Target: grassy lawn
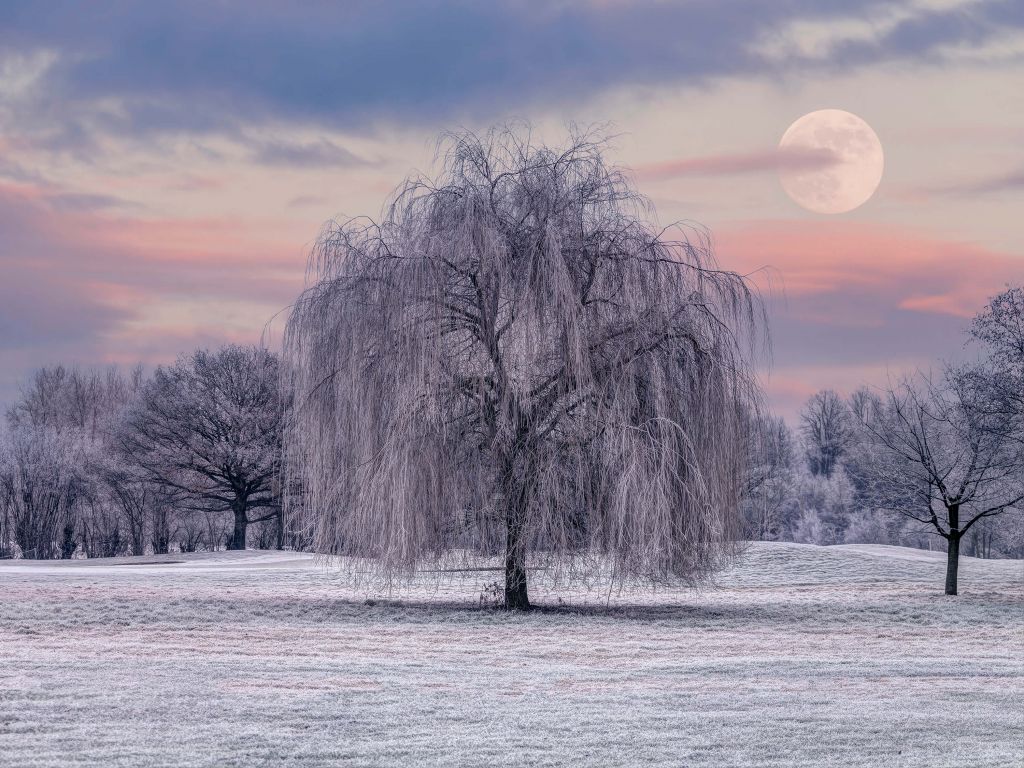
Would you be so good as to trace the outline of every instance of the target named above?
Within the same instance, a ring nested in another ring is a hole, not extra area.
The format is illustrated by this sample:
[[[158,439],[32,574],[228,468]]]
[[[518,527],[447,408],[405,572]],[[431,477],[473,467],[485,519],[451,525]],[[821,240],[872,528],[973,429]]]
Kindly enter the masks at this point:
[[[543,610],[519,616],[479,608],[480,589],[495,575],[477,572],[416,583],[384,596],[299,554],[244,552],[113,561],[0,564],[0,764],[11,766],[515,765],[844,766],[1019,766],[1024,760],[1024,563],[963,559],[960,597],[942,596],[944,554],[880,546],[823,547],[760,543],[709,588],[611,592],[532,589]]]

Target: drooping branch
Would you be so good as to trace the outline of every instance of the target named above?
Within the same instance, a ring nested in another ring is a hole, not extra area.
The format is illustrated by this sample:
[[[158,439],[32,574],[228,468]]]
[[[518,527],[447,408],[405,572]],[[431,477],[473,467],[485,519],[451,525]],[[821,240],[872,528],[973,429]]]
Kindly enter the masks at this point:
[[[291,512],[313,531],[320,550],[374,557],[391,573],[456,552],[490,552],[513,519],[530,553],[607,553],[620,576],[697,578],[729,551],[738,531],[749,413],[758,403],[751,362],[755,326],[760,323],[756,299],[742,278],[717,268],[705,240],[670,239],[643,219],[647,209],[622,172],[605,165],[600,140],[578,134],[564,151],[539,146],[513,131],[497,131],[485,136],[451,135],[440,182],[410,181],[396,193],[379,225],[357,221],[326,228],[311,259],[310,285],[295,304],[285,335],[286,373],[297,406],[286,431],[288,485],[303,489]]]

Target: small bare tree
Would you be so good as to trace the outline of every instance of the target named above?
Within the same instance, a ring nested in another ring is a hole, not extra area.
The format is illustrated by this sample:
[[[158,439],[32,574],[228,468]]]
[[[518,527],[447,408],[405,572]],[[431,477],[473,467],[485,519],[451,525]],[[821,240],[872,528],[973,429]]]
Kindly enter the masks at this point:
[[[718,563],[737,537],[746,458],[746,415],[756,395],[743,339],[759,315],[744,279],[716,268],[705,241],[672,240],[643,220],[644,205],[623,174],[605,165],[600,142],[578,134],[564,151],[535,144],[527,132],[503,131],[449,136],[441,181],[410,180],[398,191],[381,224],[356,220],[324,230],[312,262],[312,284],[296,302],[286,330],[286,354],[295,403],[286,446],[305,518],[321,551],[373,557],[389,572],[410,571],[423,559],[436,561],[453,551],[504,552],[505,606],[528,609],[527,554],[608,553],[618,576],[698,578]]]
[[[994,415],[973,401],[973,390],[952,375],[937,383],[922,375],[887,391],[884,418],[863,422],[869,447],[858,466],[878,505],[929,526],[947,542],[946,595],[957,595],[960,541],[979,521],[1016,510],[1024,499],[1024,446],[993,424]]]
[[[800,414],[801,431],[811,472],[829,477],[849,446],[851,435],[851,423],[849,409],[840,396],[832,390],[822,390],[813,395],[806,403]]]
[[[247,525],[280,515],[276,485],[280,465],[282,408],[277,357],[263,348],[230,345],[214,352],[199,350],[170,366],[159,368],[142,390],[138,403],[127,416],[119,438],[123,457],[137,465],[145,478],[159,485],[188,510],[212,514],[210,527],[220,528],[212,522],[226,511],[233,515],[233,528],[227,544],[230,549],[245,549]],[[254,510],[265,513],[255,518],[250,515]]]

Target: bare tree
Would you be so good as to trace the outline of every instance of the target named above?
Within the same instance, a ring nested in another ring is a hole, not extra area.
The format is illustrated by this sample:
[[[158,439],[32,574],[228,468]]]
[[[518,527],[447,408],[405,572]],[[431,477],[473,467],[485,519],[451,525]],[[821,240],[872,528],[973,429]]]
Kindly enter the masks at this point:
[[[992,423],[993,428],[1001,429],[1017,439],[1024,441],[1024,288],[1013,287],[994,297],[974,320],[971,327],[971,336],[984,346],[987,357],[981,364],[960,368],[957,373],[964,385],[972,388],[985,409],[997,416]]]
[[[813,395],[806,403],[800,414],[801,432],[806,448],[809,467],[813,474],[831,476],[837,464],[848,448],[852,434],[850,412],[840,396],[832,390],[822,390]]]
[[[973,402],[971,389],[960,386],[957,377],[948,377],[937,383],[922,375],[915,381],[909,380],[887,392],[885,417],[881,421],[864,422],[871,448],[860,466],[873,490],[877,505],[929,526],[947,542],[946,595],[956,595],[961,539],[980,521],[1017,510],[1024,499],[1024,446],[993,425],[994,415]]]
[[[180,359],[174,366],[160,367],[143,389],[137,405],[129,413],[119,437],[123,457],[136,463],[145,478],[174,494],[177,503],[188,510],[211,514],[211,527],[219,527],[214,521],[223,512],[231,512],[234,526],[226,545],[231,549],[245,549],[247,525],[280,515],[276,485],[280,464],[282,407],[277,357],[263,348],[230,345],[214,352],[201,350]],[[265,513],[252,518],[253,510]]]
[[[794,455],[792,434],[784,419],[767,414],[754,420],[754,427],[751,432],[751,442],[746,490],[743,506],[747,536],[756,540],[774,540],[779,538],[783,509],[792,496],[794,485]]]
[[[115,368],[85,370],[58,365],[37,370],[22,391],[20,399],[8,410],[7,419],[11,429],[24,435],[50,433],[60,436],[56,443],[76,446],[74,452],[62,454],[63,460],[75,460],[75,503],[67,509],[61,550],[73,552],[80,544],[85,556],[121,554],[125,549],[141,554],[141,521],[137,510],[119,505],[118,478],[124,474],[124,467],[111,459],[110,427],[120,416],[139,387],[142,379],[141,369],[137,368],[127,375]],[[52,470],[55,479],[63,472],[55,465]]]
[[[864,423],[878,420],[882,416],[884,409],[884,402],[877,392],[867,386],[861,386],[850,395],[848,407],[850,414],[857,423]]]
[[[115,510],[124,530],[126,549],[133,555],[145,554],[147,544],[151,544],[155,554],[166,553],[169,543],[166,538],[170,535],[167,506],[159,484],[155,482],[133,462],[127,461],[111,443],[104,453],[93,462],[92,473],[102,485],[108,506]]]
[[[487,552],[504,548],[505,606],[528,609],[527,554],[607,553],[618,577],[700,577],[734,547],[746,464],[746,413],[756,395],[744,339],[757,320],[756,305],[742,277],[716,269],[706,241],[671,240],[643,220],[644,204],[621,173],[605,165],[601,143],[577,134],[564,151],[535,144],[527,131],[501,130],[482,137],[467,133],[448,136],[441,181],[410,180],[398,191],[380,224],[358,220],[324,230],[311,263],[312,284],[296,302],[286,330],[288,372],[296,401],[286,440],[291,471],[299,474],[304,519],[321,551],[373,557],[388,572],[410,572],[421,560],[437,561],[457,550]]]
[[[13,538],[25,559],[70,558],[75,550],[76,506],[87,482],[82,473],[82,445],[79,436],[47,427],[38,427],[24,424],[11,428],[7,443],[0,449],[0,511],[6,519]]]
[[[20,399],[7,411],[7,421],[12,428],[31,426],[59,429],[66,426],[69,420],[67,414],[67,399],[66,395],[69,370],[63,366],[43,367],[36,371],[27,385],[22,389]]]

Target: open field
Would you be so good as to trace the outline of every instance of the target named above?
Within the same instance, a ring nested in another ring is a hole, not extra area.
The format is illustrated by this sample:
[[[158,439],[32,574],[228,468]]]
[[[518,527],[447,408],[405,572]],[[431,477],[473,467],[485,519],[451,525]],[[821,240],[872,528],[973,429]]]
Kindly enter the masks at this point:
[[[511,765],[850,766],[1019,766],[1024,760],[1024,563],[963,559],[960,598],[942,596],[944,555],[892,547],[755,544],[741,564],[721,575],[715,588],[614,594],[561,593],[564,605],[534,589],[534,597],[554,608],[523,616],[478,609],[483,574],[476,573],[367,603],[368,593],[301,554],[256,552],[166,557],[166,564],[122,565],[123,561],[0,563],[0,765],[15,766]]]

